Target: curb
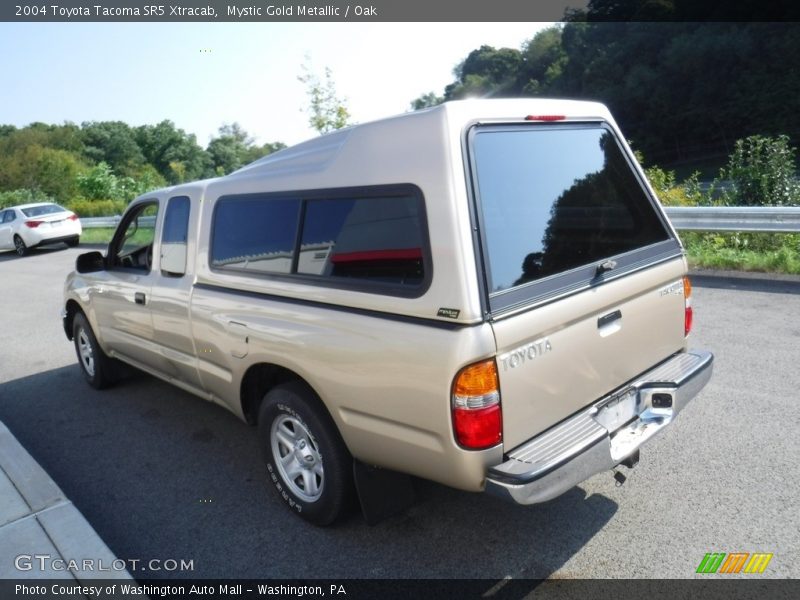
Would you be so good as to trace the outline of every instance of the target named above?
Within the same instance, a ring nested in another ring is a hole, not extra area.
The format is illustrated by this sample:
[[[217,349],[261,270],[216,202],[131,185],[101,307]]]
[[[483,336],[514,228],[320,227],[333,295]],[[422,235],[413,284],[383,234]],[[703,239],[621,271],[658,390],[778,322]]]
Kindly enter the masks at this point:
[[[133,580],[127,570],[114,570],[111,566],[117,559],[88,522],[45,471],[25,449],[4,424],[0,421],[0,579],[73,579],[81,582],[98,579]]]

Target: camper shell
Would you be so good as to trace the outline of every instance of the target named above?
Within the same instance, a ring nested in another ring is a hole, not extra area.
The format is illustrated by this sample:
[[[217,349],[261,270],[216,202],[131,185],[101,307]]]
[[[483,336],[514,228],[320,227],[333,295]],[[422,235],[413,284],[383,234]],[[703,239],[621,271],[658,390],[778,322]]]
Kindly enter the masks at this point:
[[[89,383],[101,387],[112,381],[115,361],[130,364],[224,407],[260,429],[269,476],[280,498],[304,517],[323,525],[337,518],[354,480],[366,513],[385,483],[387,474],[414,475],[472,492],[488,489],[525,504],[551,499],[601,470],[635,464],[640,445],[668,425],[711,376],[712,354],[687,350],[692,314],[686,263],[680,241],[606,106],[593,102],[527,99],[454,102],[344,129],[269,155],[224,177],[171,187],[142,195],[131,203],[105,256],[83,256],[65,284],[64,327]]]

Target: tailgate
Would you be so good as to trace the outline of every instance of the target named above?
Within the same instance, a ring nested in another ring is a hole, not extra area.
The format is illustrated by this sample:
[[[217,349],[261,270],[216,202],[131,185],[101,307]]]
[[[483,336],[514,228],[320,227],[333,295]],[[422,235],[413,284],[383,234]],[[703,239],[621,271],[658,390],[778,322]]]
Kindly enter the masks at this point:
[[[503,440],[507,451],[547,429],[680,350],[684,347],[684,303],[681,277],[684,271],[683,259],[676,259],[538,308],[497,320],[492,324],[498,349],[498,366],[503,416]]]

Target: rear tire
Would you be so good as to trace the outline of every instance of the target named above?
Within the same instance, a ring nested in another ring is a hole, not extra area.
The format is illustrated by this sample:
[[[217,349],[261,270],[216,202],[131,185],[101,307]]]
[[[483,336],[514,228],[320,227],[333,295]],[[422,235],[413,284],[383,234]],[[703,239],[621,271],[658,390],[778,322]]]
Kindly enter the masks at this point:
[[[80,241],[79,235],[75,237],[70,239],[66,241],[67,246],[71,248],[76,247],[79,245],[79,239]]]
[[[28,254],[29,250],[25,243],[19,235],[14,235],[14,242],[15,250],[18,256],[23,257]]]
[[[260,441],[270,480],[278,496],[294,512],[309,522],[321,526],[329,525],[345,514],[353,504],[354,491],[352,459],[336,427],[317,396],[305,383],[296,381],[274,387],[265,397],[259,410],[258,426]]]
[[[115,361],[106,355],[100,347],[92,330],[84,314],[80,312],[74,316],[73,327],[73,339],[80,368],[87,382],[96,389],[102,389],[111,385],[116,381]]]

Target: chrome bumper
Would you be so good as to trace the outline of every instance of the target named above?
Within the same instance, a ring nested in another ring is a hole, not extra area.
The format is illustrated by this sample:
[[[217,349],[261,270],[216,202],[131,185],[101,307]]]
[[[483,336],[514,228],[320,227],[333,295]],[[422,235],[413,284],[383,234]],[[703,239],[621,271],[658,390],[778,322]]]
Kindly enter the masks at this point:
[[[706,385],[712,375],[713,355],[705,351],[693,351],[678,354],[577,414],[508,453],[506,462],[490,468],[487,474],[486,490],[524,505],[544,502],[558,496],[595,474],[611,469],[636,453],[642,444],[669,425],[686,404]]]

